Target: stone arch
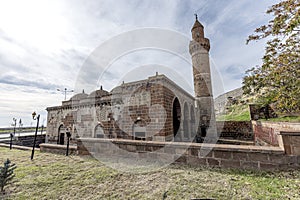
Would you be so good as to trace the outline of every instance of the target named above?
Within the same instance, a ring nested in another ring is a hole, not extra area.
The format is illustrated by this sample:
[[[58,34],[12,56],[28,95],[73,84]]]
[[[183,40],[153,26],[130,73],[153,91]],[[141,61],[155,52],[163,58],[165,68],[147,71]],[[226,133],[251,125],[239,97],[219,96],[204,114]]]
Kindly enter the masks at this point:
[[[57,144],[64,145],[65,136],[66,130],[66,129],[63,124],[61,124],[58,129],[58,131]]]
[[[94,137],[97,138],[104,138],[105,136],[104,130],[104,126],[101,124],[99,123],[95,126],[94,131]]]
[[[185,101],[183,111],[183,136],[185,139],[189,138],[189,131],[190,133],[189,126],[189,110],[188,105]]]
[[[173,128],[174,139],[177,134],[180,128],[181,116],[181,107],[179,101],[177,97],[176,96],[173,102],[172,106],[172,110]]]

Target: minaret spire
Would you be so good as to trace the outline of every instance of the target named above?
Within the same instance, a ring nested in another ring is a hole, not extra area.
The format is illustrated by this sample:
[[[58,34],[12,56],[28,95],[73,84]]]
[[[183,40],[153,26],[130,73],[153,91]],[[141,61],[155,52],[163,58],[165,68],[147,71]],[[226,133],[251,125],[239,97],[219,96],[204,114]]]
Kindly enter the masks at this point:
[[[190,43],[189,48],[192,59],[193,69],[194,85],[195,97],[197,108],[197,113],[199,121],[199,124],[197,124],[197,141],[203,141],[204,137],[207,142],[215,142],[217,132],[216,130],[216,126],[214,110],[214,103],[213,98],[211,78],[210,69],[209,56],[210,44],[209,39],[205,38],[204,33],[204,28],[202,24],[198,20],[197,14],[194,15],[196,19],[191,31],[192,33],[192,40]]]

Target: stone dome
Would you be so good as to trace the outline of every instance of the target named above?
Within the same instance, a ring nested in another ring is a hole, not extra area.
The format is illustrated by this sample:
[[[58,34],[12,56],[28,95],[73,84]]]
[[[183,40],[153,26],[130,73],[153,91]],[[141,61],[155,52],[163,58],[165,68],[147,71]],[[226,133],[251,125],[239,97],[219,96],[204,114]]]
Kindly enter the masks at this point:
[[[106,96],[110,93],[108,91],[101,89],[94,91],[89,95],[89,98],[100,98],[104,96]]]
[[[77,94],[72,97],[71,98],[70,100],[74,101],[83,99],[88,97],[88,95],[84,93],[81,93]]]

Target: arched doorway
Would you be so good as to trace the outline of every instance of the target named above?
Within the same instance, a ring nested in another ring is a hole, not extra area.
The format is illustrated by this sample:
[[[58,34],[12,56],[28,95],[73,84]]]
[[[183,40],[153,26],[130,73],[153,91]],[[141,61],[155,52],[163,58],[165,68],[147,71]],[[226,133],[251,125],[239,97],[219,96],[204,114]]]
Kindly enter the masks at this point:
[[[96,126],[94,130],[94,137],[97,138],[104,138],[104,132],[103,128],[101,124],[100,124],[96,125]]]
[[[136,120],[133,125],[133,135],[135,140],[145,140],[146,138],[146,124],[143,120],[139,119],[140,120]]]
[[[181,115],[181,109],[179,101],[177,97],[174,99],[172,112],[173,118],[173,130],[174,138],[178,132],[180,127]]]
[[[64,142],[66,130],[64,126],[63,125],[62,123],[59,127],[58,131],[57,144],[64,145]]]

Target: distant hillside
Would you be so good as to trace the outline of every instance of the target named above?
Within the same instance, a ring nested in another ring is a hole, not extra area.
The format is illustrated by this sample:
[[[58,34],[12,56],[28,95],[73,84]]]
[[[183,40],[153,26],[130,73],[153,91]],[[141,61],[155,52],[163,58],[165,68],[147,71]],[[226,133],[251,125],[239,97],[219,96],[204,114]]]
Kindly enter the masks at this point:
[[[243,92],[242,88],[238,88],[231,91],[225,93],[221,95],[220,95],[214,99],[214,103],[215,109],[216,114],[218,115],[225,112],[226,110],[226,105],[231,102],[242,98],[243,96]]]
[[[214,101],[216,117],[218,121],[246,121],[250,120],[250,116],[249,109],[248,105],[249,99],[247,96],[243,95],[243,91],[242,88],[238,88],[231,91],[225,93],[217,97]]]
[[[244,95],[243,92],[242,88],[238,88],[231,91],[230,91],[218,96],[214,101],[215,110],[216,118],[219,121],[246,121],[250,120],[251,116],[250,118],[249,104],[253,104],[253,103],[257,102],[257,98],[254,94],[254,96]],[[300,116],[298,115],[285,115],[275,111],[275,112],[278,116],[275,118],[271,118],[267,119],[270,121],[291,122],[300,122]],[[265,119],[260,119],[263,120]]]

